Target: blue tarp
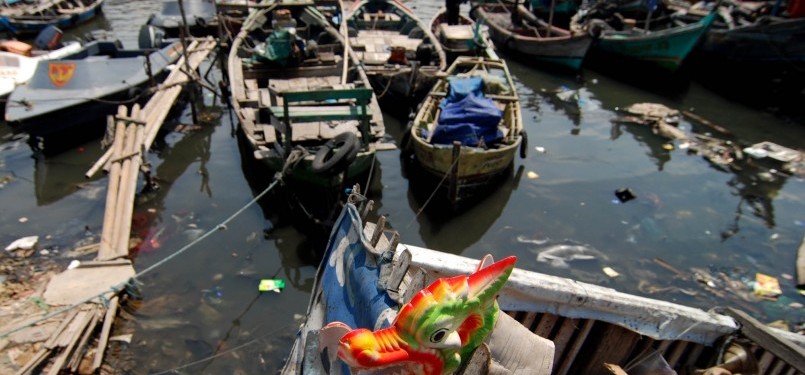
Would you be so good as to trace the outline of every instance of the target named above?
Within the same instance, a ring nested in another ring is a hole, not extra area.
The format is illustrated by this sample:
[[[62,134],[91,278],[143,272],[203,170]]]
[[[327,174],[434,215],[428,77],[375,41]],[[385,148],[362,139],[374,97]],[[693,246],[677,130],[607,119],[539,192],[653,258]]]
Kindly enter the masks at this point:
[[[481,140],[488,145],[498,141],[502,138],[502,134],[497,127],[503,115],[502,111],[496,107],[492,100],[483,96],[482,86],[483,82],[479,76],[459,79],[450,79],[450,89],[446,98],[440,103],[441,113],[438,119],[438,124],[431,139],[433,144],[450,144],[454,141],[458,141],[467,146],[479,146]]]

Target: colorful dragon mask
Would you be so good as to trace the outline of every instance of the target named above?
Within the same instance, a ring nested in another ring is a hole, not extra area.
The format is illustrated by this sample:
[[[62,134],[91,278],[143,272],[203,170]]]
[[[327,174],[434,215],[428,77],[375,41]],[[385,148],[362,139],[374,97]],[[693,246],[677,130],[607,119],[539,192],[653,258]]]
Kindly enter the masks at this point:
[[[410,373],[432,375],[452,373],[487,337],[493,329],[499,310],[496,297],[508,279],[515,265],[516,257],[512,256],[485,267],[483,259],[474,274],[438,279],[429,286],[416,294],[411,301],[402,307],[391,326],[374,332],[363,328],[351,330],[340,338],[337,355],[353,369],[375,369],[393,367],[407,369]],[[334,322],[326,327],[340,326],[345,327],[344,323]]]

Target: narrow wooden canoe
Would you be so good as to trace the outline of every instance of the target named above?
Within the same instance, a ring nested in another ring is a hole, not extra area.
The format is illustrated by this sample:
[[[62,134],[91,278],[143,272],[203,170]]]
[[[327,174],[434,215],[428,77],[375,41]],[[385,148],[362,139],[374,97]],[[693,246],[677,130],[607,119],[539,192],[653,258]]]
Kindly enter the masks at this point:
[[[496,299],[503,314],[498,314],[498,324],[486,343],[493,361],[509,370],[528,368],[535,369],[524,373],[542,375],[588,374],[599,375],[618,373],[610,371],[616,365],[630,374],[701,374],[706,368],[721,375],[726,368],[735,373],[778,374],[796,374],[805,372],[805,338],[801,335],[766,327],[739,310],[707,311],[674,303],[636,296],[599,286],[515,268]],[[281,374],[346,374],[348,370],[331,348],[344,335],[323,326],[338,321],[352,328],[376,330],[388,327],[394,322],[398,309],[410,301],[415,294],[438,278],[470,274],[477,270],[479,260],[410,245],[400,244],[398,233],[386,231],[384,220],[364,225],[366,197],[352,196],[335,225],[317,273],[305,320]],[[486,350],[476,350],[470,358],[461,358],[465,362],[487,362]],[[519,338],[502,345],[497,339],[499,332],[510,339],[515,331]],[[490,372],[474,368],[456,372],[460,374],[486,374]],[[503,357],[508,353],[524,354],[515,360]]]
[[[525,156],[524,135],[519,98],[504,60],[479,57],[459,56],[435,85],[422,104],[410,128],[410,145],[404,145],[412,148],[417,162],[428,172],[438,179],[448,178],[447,190],[450,201],[455,205],[483,190],[509,167],[511,166],[518,150]],[[443,110],[443,101],[452,96],[451,89],[451,81],[462,77],[476,77],[482,82],[483,98],[493,107],[500,112],[501,116],[497,128],[497,138],[491,142],[487,139],[474,141],[472,145],[467,142],[456,144],[450,140],[451,125],[460,122],[459,126],[478,126],[478,120],[471,118],[446,120],[444,116],[447,112]],[[438,134],[447,134],[443,138]]]
[[[352,3],[346,13],[346,19],[350,37],[349,43],[363,66],[377,95],[382,99],[388,95],[390,99],[394,98],[406,100],[410,103],[417,103],[429,91],[436,79],[436,73],[444,70],[446,66],[446,56],[439,41],[426,24],[416,16],[414,12],[399,0],[363,0]]]
[[[605,26],[599,30],[589,32],[599,36],[593,48],[593,58],[608,59],[625,59],[655,66],[672,72],[678,69],[689,54],[697,45],[717,16],[715,11],[696,22],[679,24],[674,21],[673,16],[665,17],[664,23],[652,22],[649,29],[635,27],[617,30]]]
[[[285,179],[326,187],[340,186],[344,172],[349,176],[356,176],[366,171],[372,164],[377,143],[385,133],[382,115],[366,75],[355,57],[345,47],[343,37],[318,10],[313,1],[273,2],[250,16],[233,42],[228,61],[232,103],[239,120],[239,129],[255,158],[274,172],[282,172]]]
[[[430,24],[432,33],[437,37],[445,52],[449,63],[451,63],[459,56],[480,56],[488,58],[498,58],[497,53],[495,52],[493,43],[489,37],[488,26],[477,24],[470,17],[460,14],[458,18],[458,23],[451,25],[448,22],[446,8],[442,7],[437,12],[432,18]]]
[[[0,30],[5,30],[19,35],[34,34],[49,26],[55,26],[64,29],[76,26],[91,19],[101,12],[105,0],[58,0],[54,1],[37,1],[32,4],[28,2],[22,2],[10,7],[0,9]]]
[[[498,48],[511,50],[536,59],[540,62],[559,65],[577,71],[581,68],[584,59],[593,42],[592,37],[587,33],[574,33],[554,25],[550,25],[537,17],[520,4],[516,9],[522,20],[522,25],[513,25],[511,14],[514,10],[514,6],[491,2],[479,4],[473,7],[471,15],[479,22],[489,25],[490,36]]]

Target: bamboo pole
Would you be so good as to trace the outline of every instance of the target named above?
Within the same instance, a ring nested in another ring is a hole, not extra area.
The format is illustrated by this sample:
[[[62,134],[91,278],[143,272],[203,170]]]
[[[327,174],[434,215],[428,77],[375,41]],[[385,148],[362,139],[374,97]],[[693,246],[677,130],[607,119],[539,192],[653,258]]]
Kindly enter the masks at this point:
[[[115,296],[111,299],[109,307],[105,315],[101,333],[100,333],[98,345],[91,372],[94,373],[101,366],[111,329],[112,323],[117,313],[119,297]]]
[[[344,8],[343,1],[339,0],[338,2],[341,13],[341,32],[344,38],[344,55],[342,60],[343,62],[343,67],[341,80],[341,84],[346,84],[347,78],[348,67],[349,57],[349,36],[346,17],[346,9]]]
[[[113,164],[120,164],[120,180],[117,200],[114,211],[114,224],[112,229],[111,240],[112,248],[109,254],[105,255],[99,254],[98,260],[107,260],[116,258],[120,251],[117,247],[120,242],[120,237],[123,235],[121,229],[124,224],[122,213],[124,212],[127,206],[131,206],[133,202],[128,202],[123,198],[125,197],[124,190],[132,178],[128,172],[130,170],[131,158],[126,158],[119,162]],[[125,137],[125,146],[123,154],[131,154],[136,149],[134,144],[135,140],[136,125],[129,124],[126,128]],[[131,112],[135,116],[135,110],[139,112],[139,109],[136,105]]]
[[[114,163],[110,169],[110,173],[106,201],[105,211],[100,244],[98,252],[99,257],[111,251],[113,242],[113,228],[115,224],[114,220],[115,216],[114,213],[117,206],[120,172],[120,163]],[[125,131],[126,127],[124,122],[118,121],[116,126],[113,145],[111,149],[114,155],[120,155],[123,151],[125,139]],[[118,116],[125,116],[127,109],[122,105],[118,107]]]
[[[549,16],[547,32],[547,37],[551,37],[552,31],[553,22],[554,14],[555,10],[556,0],[552,0],[551,3],[549,12]]]
[[[145,156],[141,153],[130,160],[128,174],[129,180],[127,185],[122,186],[121,194],[120,198],[128,203],[123,209],[120,216],[123,220],[120,226],[118,241],[116,244],[117,249],[121,252],[125,249],[125,254],[118,253],[118,256],[128,256],[128,247],[131,231],[131,227],[133,211],[133,205],[140,167]],[[136,125],[134,147],[143,150],[144,126],[140,125]],[[135,118],[141,115],[135,104]]]

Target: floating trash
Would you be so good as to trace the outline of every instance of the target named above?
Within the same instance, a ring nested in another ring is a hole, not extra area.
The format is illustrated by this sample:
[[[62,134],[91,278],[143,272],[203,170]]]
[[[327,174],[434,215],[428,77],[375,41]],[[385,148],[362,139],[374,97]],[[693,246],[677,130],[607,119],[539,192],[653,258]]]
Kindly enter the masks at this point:
[[[537,261],[548,263],[553,267],[562,268],[569,268],[568,262],[577,261],[585,261],[601,259],[605,260],[609,259],[601,252],[588,245],[583,244],[570,241],[566,241],[565,243],[555,244],[546,247],[542,249],[535,250],[537,253]]]
[[[542,245],[548,242],[549,238],[548,237],[544,237],[530,238],[523,235],[516,236],[516,240],[521,243],[528,243],[538,245]]]
[[[614,278],[619,276],[619,273],[612,268],[610,267],[605,267],[601,270],[608,276]]]
[[[636,198],[636,197],[630,188],[620,188],[615,191],[615,195],[619,200],[619,201],[623,203],[627,202]]]
[[[539,178],[539,176],[536,172],[530,171],[527,173],[527,177],[532,180],[535,179]]]
[[[760,273],[756,273],[756,282],[754,286],[754,292],[758,295],[764,297],[774,298],[778,297],[782,293],[779,282],[777,279],[771,276]]]
[[[11,251],[19,249],[23,250],[27,250],[33,248],[36,244],[38,240],[39,236],[29,236],[23,237],[18,239],[14,241],[5,248],[6,251]]]
[[[260,292],[272,291],[278,293],[285,287],[285,281],[281,279],[261,279],[258,288]]]

